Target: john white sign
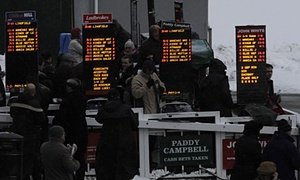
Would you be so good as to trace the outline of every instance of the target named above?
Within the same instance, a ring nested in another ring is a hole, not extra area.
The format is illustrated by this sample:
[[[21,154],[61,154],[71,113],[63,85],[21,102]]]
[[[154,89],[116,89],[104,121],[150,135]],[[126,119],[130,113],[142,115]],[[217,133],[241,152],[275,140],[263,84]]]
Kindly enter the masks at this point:
[[[165,137],[161,138],[160,145],[160,159],[162,164],[166,166],[189,165],[199,165],[197,164],[206,165],[213,165],[213,154],[214,150],[212,148],[212,135],[200,135],[198,136],[173,136]]]

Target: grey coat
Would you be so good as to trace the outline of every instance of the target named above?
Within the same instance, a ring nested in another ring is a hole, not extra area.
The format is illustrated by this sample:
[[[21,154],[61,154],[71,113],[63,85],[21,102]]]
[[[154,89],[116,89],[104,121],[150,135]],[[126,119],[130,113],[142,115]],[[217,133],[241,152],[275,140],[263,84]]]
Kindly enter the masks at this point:
[[[41,158],[43,166],[44,167],[46,180],[73,180],[73,175],[75,171],[79,169],[80,165],[78,161],[74,159],[69,151],[66,146],[57,140],[50,140],[50,141],[43,143],[40,150],[41,152]]]

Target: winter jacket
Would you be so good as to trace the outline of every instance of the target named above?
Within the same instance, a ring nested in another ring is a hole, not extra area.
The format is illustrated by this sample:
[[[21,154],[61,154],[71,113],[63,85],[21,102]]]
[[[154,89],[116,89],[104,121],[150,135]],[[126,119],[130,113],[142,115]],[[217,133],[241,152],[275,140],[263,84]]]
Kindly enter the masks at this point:
[[[71,180],[73,179],[73,175],[74,173],[80,166],[79,162],[72,157],[66,146],[62,143],[58,141],[54,140],[50,140],[49,142],[46,142],[42,145],[40,150],[41,154],[41,159],[45,172],[45,180]]]
[[[148,114],[153,113],[158,113],[159,105],[159,89],[161,89],[161,88],[165,90],[165,88],[164,84],[155,73],[151,74],[150,76],[142,72],[141,73],[136,75],[133,79],[131,85],[132,94],[134,98],[139,99],[137,98],[141,98],[143,99],[144,113]],[[155,88],[153,85],[149,88],[147,85],[147,81],[148,83],[149,79],[153,79],[155,83]]]
[[[231,177],[231,180],[252,180],[256,178],[257,174],[257,169],[261,161],[261,146],[259,142],[257,137],[253,135],[244,135],[238,139],[235,146],[235,163]]]
[[[138,123],[131,108],[128,105],[122,104],[120,100],[115,100],[111,101],[108,101],[104,106],[100,108],[96,117],[96,121],[103,124],[101,132],[100,140],[98,144],[96,156],[96,173],[97,179],[106,180],[127,180],[132,179],[138,170],[138,161],[137,144],[133,132],[137,131]]]
[[[74,143],[79,147],[74,155],[74,158],[80,162],[81,166],[76,175],[80,179],[84,179],[85,165],[85,156],[88,138],[88,132],[87,123],[85,118],[86,114],[86,99],[83,93],[80,89],[76,89],[73,91],[68,93],[61,103],[60,108],[57,115],[56,115],[53,123],[59,125],[63,127],[66,133],[66,143],[71,145]]]
[[[229,87],[228,79],[227,76],[219,73],[213,73],[209,74],[206,78],[204,78],[200,84],[200,93],[198,101],[200,108],[201,111],[220,111],[220,115],[225,117],[229,117],[232,116],[231,107],[232,109],[233,103]]]
[[[151,37],[146,40],[145,40],[139,49],[139,60],[144,60],[147,56],[152,55],[153,55],[153,59],[155,63],[155,64],[159,64],[161,60],[162,56],[161,45],[160,41],[157,41]]]
[[[74,65],[76,65],[82,62],[83,60],[83,51],[82,46],[79,40],[77,39],[72,39],[70,42],[69,46],[68,47],[68,52],[72,57],[73,62],[74,60]]]
[[[12,127],[12,131],[23,136],[24,137],[24,141],[37,139],[39,140],[41,128],[42,123],[45,121],[45,116],[43,110],[40,105],[40,103],[37,98],[31,96],[27,94],[20,94],[16,102],[12,103],[10,106],[10,114],[13,119]]]
[[[284,132],[278,131],[276,132],[275,132],[271,140],[264,149],[263,154],[263,160],[266,160],[275,162],[277,166],[277,171],[279,175],[279,179],[282,180],[296,180],[295,174],[295,170],[299,170],[300,168],[300,154],[296,147],[294,143],[294,139],[290,136]]]
[[[34,167],[38,162],[37,158],[39,155],[39,150],[41,141],[41,129],[42,125],[45,121],[45,116],[43,111],[37,98],[29,95],[25,93],[21,93],[18,97],[17,101],[10,105],[10,114],[13,120],[12,125],[12,131],[18,134],[23,136],[23,177],[28,176],[33,172]]]

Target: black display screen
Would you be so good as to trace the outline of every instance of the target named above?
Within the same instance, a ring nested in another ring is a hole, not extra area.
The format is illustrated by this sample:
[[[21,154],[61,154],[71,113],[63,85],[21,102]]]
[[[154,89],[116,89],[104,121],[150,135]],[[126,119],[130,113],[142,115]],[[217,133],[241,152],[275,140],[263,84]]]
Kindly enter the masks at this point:
[[[237,62],[236,60],[237,74],[237,100],[238,104],[257,103],[264,103],[266,99],[266,79],[265,75],[266,55],[266,30],[265,26],[236,26],[236,54]]]
[[[111,79],[110,81],[112,69],[114,65],[116,54],[116,43],[114,29],[112,23],[108,23],[104,24],[87,24],[83,25],[83,51],[84,63],[85,85],[86,95],[103,95],[107,94],[111,87]]]
[[[38,70],[38,30],[36,21],[29,21],[34,20],[32,12],[16,12],[15,14],[11,12],[6,14],[6,57],[6,86],[7,90],[11,91],[18,92],[23,89],[25,85],[27,80],[37,80]]]
[[[162,58],[160,62],[159,74],[161,79],[165,84],[167,89],[166,93],[170,96],[174,96],[183,95],[183,93],[187,93],[191,90],[192,78],[191,62],[192,54],[192,50],[191,29],[188,24],[182,24],[164,23],[160,31],[160,35],[162,51]]]

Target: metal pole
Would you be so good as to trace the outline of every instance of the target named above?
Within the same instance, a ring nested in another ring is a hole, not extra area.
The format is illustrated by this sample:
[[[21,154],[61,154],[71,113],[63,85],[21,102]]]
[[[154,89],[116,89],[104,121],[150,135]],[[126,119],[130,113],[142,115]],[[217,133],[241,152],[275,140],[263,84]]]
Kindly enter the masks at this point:
[[[97,14],[98,12],[99,0],[94,0],[94,13]]]
[[[133,41],[135,45],[139,45],[139,41],[138,24],[137,7],[137,0],[131,0],[130,3],[130,11],[131,17],[130,15],[131,21],[131,35],[132,41]]]
[[[154,0],[147,0],[148,12],[148,23],[149,27],[154,24],[155,24],[155,11],[154,4]]]

